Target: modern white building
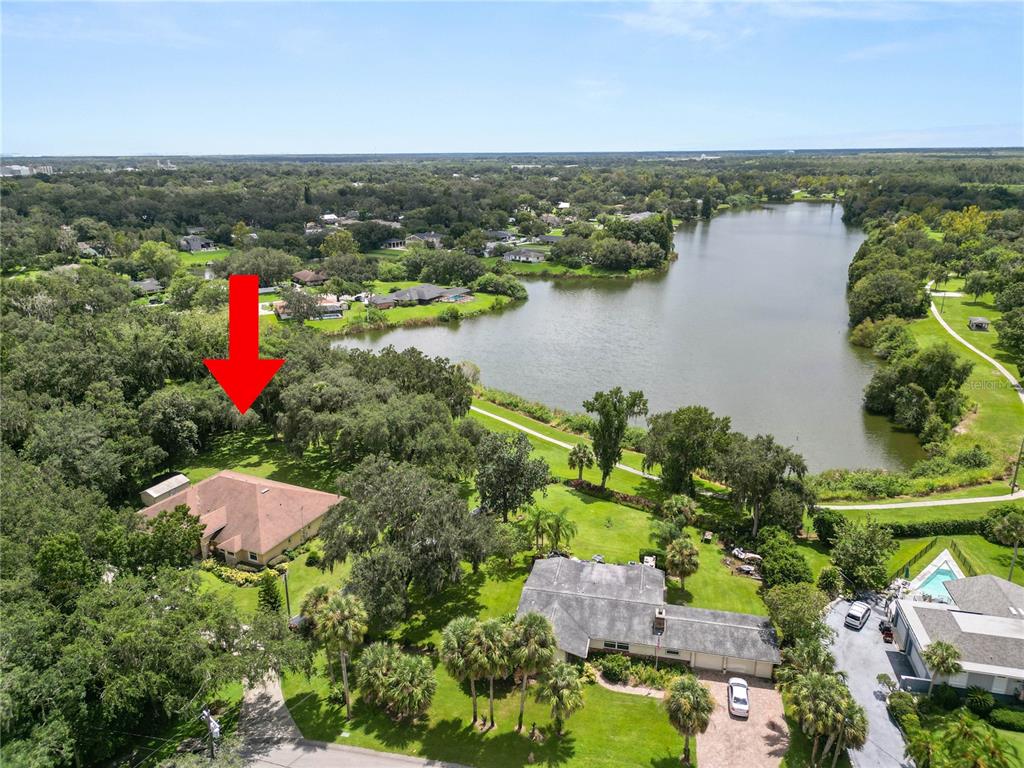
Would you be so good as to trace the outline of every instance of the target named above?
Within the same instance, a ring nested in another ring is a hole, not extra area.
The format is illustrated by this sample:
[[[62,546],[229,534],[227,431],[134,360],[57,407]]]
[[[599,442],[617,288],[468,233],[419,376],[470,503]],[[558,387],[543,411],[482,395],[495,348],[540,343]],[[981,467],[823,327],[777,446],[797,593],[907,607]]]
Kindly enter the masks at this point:
[[[895,640],[920,678],[930,680],[933,676],[922,654],[932,642],[943,641],[956,647],[960,655],[961,672],[948,678],[940,676],[935,679],[957,688],[980,687],[994,694],[1020,699],[1024,694],[1024,588],[994,575],[947,579],[943,584],[952,602],[935,602],[907,599],[894,601],[893,622]]]
[[[536,561],[523,589],[517,615],[533,612],[546,616],[552,623],[560,653],[586,659],[592,652],[618,652],[640,657],[683,663],[695,669],[705,669],[768,678],[781,660],[775,633],[768,618],[744,614],[692,608],[665,603],[665,574],[659,569],[644,565],[612,565],[557,557]]]

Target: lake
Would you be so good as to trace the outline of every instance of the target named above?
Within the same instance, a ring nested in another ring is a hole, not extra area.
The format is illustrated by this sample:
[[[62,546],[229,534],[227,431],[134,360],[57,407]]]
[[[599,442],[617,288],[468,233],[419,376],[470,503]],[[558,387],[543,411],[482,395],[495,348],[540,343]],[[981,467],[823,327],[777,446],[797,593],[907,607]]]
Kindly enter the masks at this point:
[[[876,366],[871,354],[847,342],[846,268],[864,237],[859,229],[843,225],[840,206],[796,203],[722,214],[676,232],[675,245],[679,258],[664,274],[641,280],[530,280],[528,301],[501,312],[446,325],[375,332],[339,340],[337,344],[373,348],[418,346],[424,353],[477,363],[483,384],[576,412],[585,398],[615,385],[645,391],[652,413],[698,403],[732,419],[733,428],[748,434],[769,433],[803,454],[813,472],[832,467],[906,467],[922,455],[915,437],[895,431],[884,418],[867,415],[862,408],[862,392]]]

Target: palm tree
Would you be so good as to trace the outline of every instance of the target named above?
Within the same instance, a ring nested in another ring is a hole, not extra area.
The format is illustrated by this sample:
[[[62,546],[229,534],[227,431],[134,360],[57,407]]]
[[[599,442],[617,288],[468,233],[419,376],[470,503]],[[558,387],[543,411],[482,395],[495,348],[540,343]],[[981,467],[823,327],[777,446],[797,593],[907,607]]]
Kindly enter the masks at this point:
[[[569,519],[565,510],[561,510],[551,514],[547,522],[546,531],[553,550],[557,550],[563,542],[568,543],[576,534],[578,530],[576,524]]]
[[[565,662],[557,662],[542,681],[537,692],[537,700],[545,703],[549,703],[551,707],[551,715],[554,721],[556,735],[562,735],[564,721],[574,713],[583,707],[583,685],[578,673],[572,665]]]
[[[494,709],[494,680],[507,674],[509,642],[507,625],[499,619],[489,619],[477,624],[473,631],[470,658],[473,669],[481,677],[487,677],[489,684],[489,700],[490,728],[495,726]]]
[[[834,657],[823,644],[815,640],[806,640],[782,650],[783,663],[776,672],[776,679],[782,692],[788,692],[803,675],[813,671],[828,673],[834,671],[835,661]]]
[[[393,670],[397,663],[401,653],[396,645],[383,642],[375,642],[366,647],[360,655],[357,665],[358,677],[362,700],[370,704],[381,705],[387,701],[387,690]]]
[[[823,762],[830,749],[834,748],[832,768],[837,764],[839,755],[849,746],[859,750],[866,740],[868,726],[865,711],[855,702],[847,689],[843,691],[841,706],[837,709],[833,730],[830,734],[821,756]]]
[[[431,663],[427,657],[408,654],[401,654],[397,659],[389,677],[387,688],[388,707],[395,719],[414,719],[426,712],[430,705],[437,686]]]
[[[578,480],[582,482],[582,476],[584,469],[588,469],[592,467],[595,461],[593,453],[589,446],[583,443],[578,443],[570,450],[568,458],[568,464],[569,468],[578,470]]]
[[[809,738],[813,738],[811,761],[812,765],[816,765],[822,736],[834,732],[842,718],[843,705],[849,694],[841,678],[834,674],[817,671],[811,671],[799,677],[791,686],[794,708],[802,730]]]
[[[1011,582],[1020,545],[1024,540],[1024,511],[1012,506],[1008,506],[1002,510],[1000,516],[996,517],[992,526],[993,537],[1000,543],[1006,546],[1011,546],[1013,550],[1009,572],[1007,579]]]
[[[939,675],[950,676],[959,673],[962,668],[959,662],[961,652],[953,645],[944,641],[934,641],[923,651],[922,656],[931,673],[931,677],[928,690],[929,696],[932,692],[936,679]]]
[[[965,711],[961,711],[960,715],[948,725],[942,734],[942,743],[950,765],[962,766],[966,768],[1010,768],[1011,764],[1006,743],[991,726],[973,717]]]
[[[477,720],[476,676],[471,657],[473,635],[477,622],[473,617],[463,616],[451,620],[442,632],[440,656],[441,660],[449,674],[458,681],[469,680],[473,712],[472,723],[475,724]]]
[[[360,599],[356,596],[338,591],[331,596],[321,615],[325,633],[329,639],[330,645],[338,655],[341,668],[346,712],[346,718],[351,717],[351,697],[348,676],[348,659],[352,651],[361,644],[367,630],[368,615]]]
[[[690,538],[684,535],[671,542],[666,549],[666,569],[669,575],[679,578],[681,587],[684,582],[685,578],[695,573],[699,566],[699,554],[698,550]]]
[[[520,617],[513,626],[511,636],[511,662],[521,675],[521,697],[517,728],[517,733],[522,731],[527,688],[530,676],[535,676],[549,668],[554,662],[556,647],[553,628],[549,620],[540,614],[531,612]]]
[[[709,690],[690,673],[675,678],[665,695],[665,704],[670,722],[684,737],[684,748],[681,761],[684,765],[691,765],[690,738],[706,731],[715,707],[715,702]]]
[[[310,639],[315,650],[326,648],[326,639],[321,621],[322,613],[330,597],[330,590],[328,586],[323,584],[317,584],[304,597],[300,607],[299,614],[303,620],[301,627],[303,634]],[[336,680],[332,656],[329,651],[325,656],[326,666],[332,685]]]
[[[532,506],[527,509],[525,521],[526,529],[533,538],[535,542],[535,547],[538,552],[542,549],[544,537],[547,531],[548,523],[551,515],[548,511],[535,506]]]

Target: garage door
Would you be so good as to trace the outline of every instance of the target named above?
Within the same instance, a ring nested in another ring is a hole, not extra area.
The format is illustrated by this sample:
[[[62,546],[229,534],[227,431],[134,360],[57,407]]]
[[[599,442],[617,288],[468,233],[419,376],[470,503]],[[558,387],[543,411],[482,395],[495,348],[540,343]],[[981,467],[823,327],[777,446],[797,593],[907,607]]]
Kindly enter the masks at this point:
[[[698,668],[722,670],[722,656],[714,654],[696,653],[694,662],[694,666]]]
[[[756,662],[752,660],[729,658],[727,661],[727,671],[747,675],[756,675]]]

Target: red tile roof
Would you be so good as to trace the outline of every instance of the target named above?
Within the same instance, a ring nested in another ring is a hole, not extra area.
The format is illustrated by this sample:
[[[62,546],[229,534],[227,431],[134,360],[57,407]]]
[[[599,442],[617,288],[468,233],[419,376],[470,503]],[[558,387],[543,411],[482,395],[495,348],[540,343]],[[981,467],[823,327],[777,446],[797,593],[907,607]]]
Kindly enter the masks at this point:
[[[142,510],[141,514],[150,518],[184,503],[206,525],[205,536],[227,551],[244,550],[260,554],[268,552],[320,517],[342,497],[332,494],[225,470]]]

